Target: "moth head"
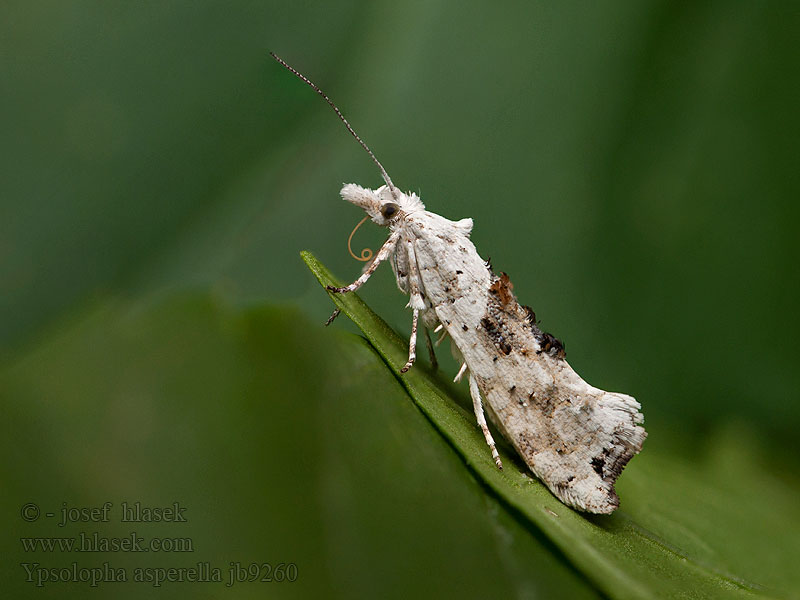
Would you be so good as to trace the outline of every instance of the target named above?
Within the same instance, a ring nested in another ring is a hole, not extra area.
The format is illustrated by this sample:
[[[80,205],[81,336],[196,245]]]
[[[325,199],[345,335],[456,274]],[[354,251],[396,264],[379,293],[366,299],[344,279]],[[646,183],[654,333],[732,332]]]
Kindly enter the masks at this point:
[[[347,184],[342,188],[341,193],[342,198],[363,209],[375,224],[382,226],[388,226],[400,219],[404,215],[416,210],[425,209],[418,197],[414,194],[408,195],[397,192],[396,197],[386,185],[374,190],[364,188],[355,184]]]

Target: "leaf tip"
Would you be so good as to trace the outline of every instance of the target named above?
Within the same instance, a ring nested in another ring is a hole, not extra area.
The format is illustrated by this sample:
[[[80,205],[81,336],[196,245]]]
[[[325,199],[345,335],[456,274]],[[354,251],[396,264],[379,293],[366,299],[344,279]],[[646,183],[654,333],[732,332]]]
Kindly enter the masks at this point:
[[[299,254],[301,258],[306,264],[310,266],[311,264],[316,262],[316,258],[314,257],[313,253],[307,250],[301,250]]]

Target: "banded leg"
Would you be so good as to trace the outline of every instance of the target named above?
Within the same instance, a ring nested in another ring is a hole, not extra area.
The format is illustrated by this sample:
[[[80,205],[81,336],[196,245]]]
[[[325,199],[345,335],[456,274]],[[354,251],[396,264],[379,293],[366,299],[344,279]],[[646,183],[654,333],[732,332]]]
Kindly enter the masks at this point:
[[[337,308],[336,308],[331,315],[324,324],[324,326],[328,326],[338,317],[341,312],[341,309]]]
[[[484,435],[487,444],[491,450],[491,453],[497,467],[502,470],[502,463],[496,448],[494,440],[488,427],[482,405],[479,387],[477,381],[472,373],[470,373],[469,382],[470,393],[472,397],[474,412],[479,426]]]
[[[412,308],[413,313],[412,322],[412,330],[409,342],[409,356],[408,361],[401,371],[403,373],[407,372],[413,364],[416,358],[416,342],[419,312],[426,306],[421,293],[419,274],[414,248],[414,244],[412,240],[405,240],[405,247],[408,260],[408,288],[410,297],[408,307]]]
[[[401,370],[401,374],[407,372],[413,364],[416,358],[416,343],[418,322],[419,310],[413,308],[412,327],[409,345],[409,355],[408,360],[404,367]]]
[[[400,236],[400,228],[392,233],[383,245],[379,250],[371,264],[358,279],[349,285],[344,287],[327,286],[328,291],[336,293],[345,293],[355,291],[363,285],[375,271],[381,262],[387,259],[396,246]]]

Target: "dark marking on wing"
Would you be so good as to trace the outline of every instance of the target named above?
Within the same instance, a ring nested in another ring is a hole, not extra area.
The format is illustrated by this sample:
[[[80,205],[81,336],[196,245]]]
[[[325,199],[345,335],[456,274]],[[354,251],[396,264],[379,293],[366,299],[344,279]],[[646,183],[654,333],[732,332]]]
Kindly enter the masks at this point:
[[[551,417],[555,409],[554,394],[555,392],[554,388],[551,393],[536,395],[534,391],[532,391],[528,398],[541,412],[546,417]]]
[[[535,312],[533,310],[530,306],[524,305],[522,307],[526,314],[526,319],[530,326],[535,326],[537,323]]]
[[[512,348],[508,340],[504,338],[502,331],[497,327],[494,321],[486,317],[481,319],[481,323],[483,330],[495,346],[505,355],[510,354]]]
[[[615,481],[627,463],[630,457],[619,457],[615,458],[611,456],[612,452],[611,448],[604,447],[601,455],[595,456],[591,461],[591,465],[593,469],[599,476],[605,480]]]
[[[531,307],[519,305],[513,293],[513,285],[506,273],[502,272],[499,277],[494,277],[489,288],[490,296],[490,303],[487,311],[489,319],[494,321],[494,328],[501,331],[506,342],[511,342],[510,326],[512,322],[523,322],[529,327],[539,347],[537,354],[543,353],[556,358],[564,358],[566,354],[564,348],[564,344],[553,335],[542,331],[538,326],[535,313]],[[530,349],[522,342],[518,350],[524,355],[528,355]]]
[[[564,344],[557,338],[551,334],[543,331],[539,328],[537,319],[535,313],[531,307],[526,305],[521,307],[524,311],[527,322],[532,332],[540,347],[536,354],[544,353],[557,358],[564,358],[566,355]]]
[[[536,352],[539,354],[544,353],[557,358],[564,358],[566,354],[563,343],[550,333],[539,331],[533,333],[540,345],[540,350]]]
[[[513,293],[513,285],[505,272],[502,272],[499,278],[495,278],[489,289],[490,293],[494,295],[498,300],[502,308],[504,308],[513,301],[515,300]]]

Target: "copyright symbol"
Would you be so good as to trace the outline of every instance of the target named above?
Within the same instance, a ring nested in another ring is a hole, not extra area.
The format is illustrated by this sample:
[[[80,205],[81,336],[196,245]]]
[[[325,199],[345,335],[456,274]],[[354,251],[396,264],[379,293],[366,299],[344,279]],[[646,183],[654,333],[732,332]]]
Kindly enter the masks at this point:
[[[40,510],[38,506],[34,503],[25,503],[22,507],[20,512],[23,520],[30,522],[34,522],[39,518],[40,514]]]

